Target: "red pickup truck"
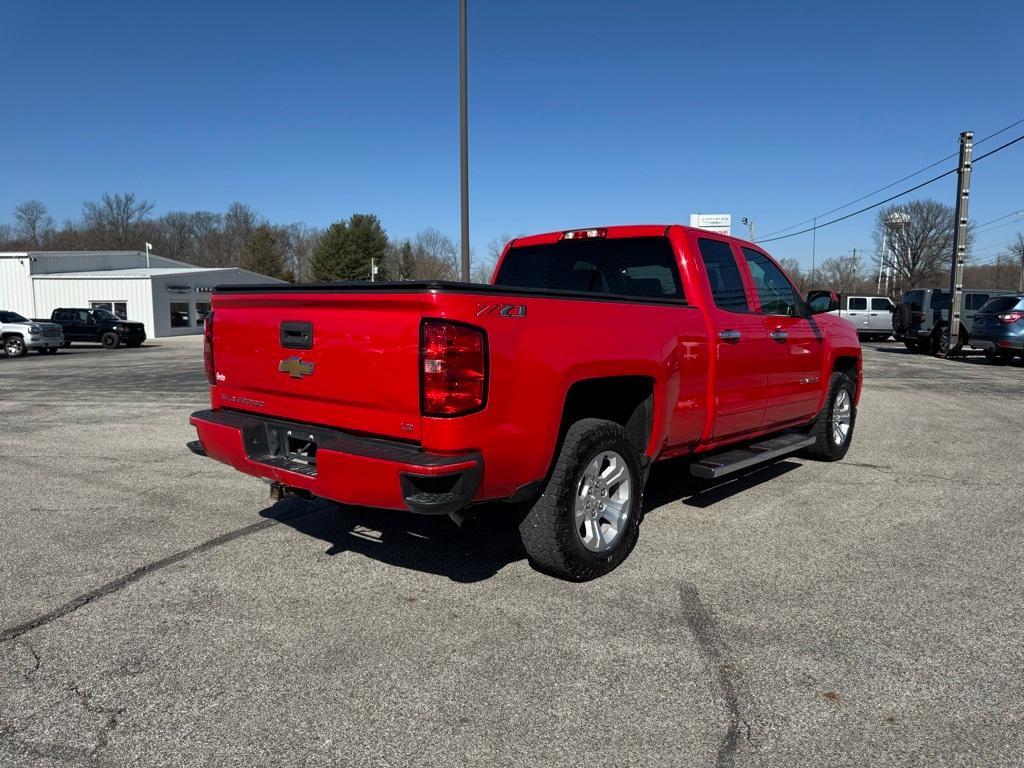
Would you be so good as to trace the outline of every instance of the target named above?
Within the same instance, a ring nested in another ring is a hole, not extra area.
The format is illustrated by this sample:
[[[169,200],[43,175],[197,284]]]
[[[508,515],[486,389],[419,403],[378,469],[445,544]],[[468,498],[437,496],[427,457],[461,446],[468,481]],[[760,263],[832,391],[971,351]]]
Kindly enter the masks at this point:
[[[813,311],[773,259],[759,245],[678,224],[570,230],[514,239],[503,251],[491,285],[438,282],[231,286],[217,288],[205,329],[205,362],[212,406],[191,416],[205,454],[293,493],[320,496],[346,504],[454,515],[482,501],[504,500],[529,504],[519,526],[527,554],[542,570],[571,579],[591,579],[616,567],[634,547],[642,517],[642,496],[651,461],[690,456],[692,474],[712,479],[800,450],[827,461],[842,459],[850,444],[861,387],[861,350],[855,328],[842,319]]]

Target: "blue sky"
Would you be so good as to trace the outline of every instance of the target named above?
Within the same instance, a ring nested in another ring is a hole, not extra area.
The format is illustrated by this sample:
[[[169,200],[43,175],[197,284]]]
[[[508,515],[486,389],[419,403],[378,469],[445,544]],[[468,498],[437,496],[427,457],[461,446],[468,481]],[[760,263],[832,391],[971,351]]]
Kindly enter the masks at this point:
[[[471,240],[478,251],[494,236],[600,224],[687,221],[689,212],[725,212],[755,218],[760,235],[821,213],[956,151],[959,131],[972,128],[979,138],[1024,116],[1024,71],[1020,57],[1024,7],[1020,2],[839,3],[561,2],[470,0]],[[8,3],[0,27],[0,65],[5,76],[0,221],[23,199],[42,199],[58,221],[79,215],[82,201],[129,190],[156,203],[156,213],[184,209],[222,210],[233,200],[246,202],[275,222],[303,221],[321,226],[354,212],[374,212],[398,238],[430,225],[458,236],[458,0],[308,3],[208,2]],[[975,167],[971,216],[979,223],[1024,207],[1023,141]],[[871,213],[818,232],[817,259],[871,246]],[[811,260],[811,236],[806,235],[766,245],[776,256]],[[1012,225],[978,236],[981,258],[1016,231]],[[953,203],[956,182],[952,176],[920,192]],[[1023,124],[978,149],[1024,134]]]

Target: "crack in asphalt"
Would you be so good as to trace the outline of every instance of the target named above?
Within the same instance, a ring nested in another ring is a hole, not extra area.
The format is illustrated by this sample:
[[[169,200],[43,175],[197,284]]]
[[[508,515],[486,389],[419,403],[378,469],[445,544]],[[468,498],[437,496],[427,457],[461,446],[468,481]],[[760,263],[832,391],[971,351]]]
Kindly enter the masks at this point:
[[[57,608],[27,621],[0,630],[0,642],[15,640],[29,632],[70,614],[96,600],[119,591],[150,574],[182,561],[261,530],[311,514],[321,508],[321,504],[308,509],[304,509],[292,515],[262,520],[224,533],[190,548],[179,551],[161,559],[147,563],[129,573],[73,598]]]
[[[14,645],[20,645],[26,648],[33,657],[35,662],[33,669],[23,675],[26,680],[27,680],[41,668],[42,663],[40,655],[35,650],[31,643],[25,640],[17,640]]]
[[[697,643],[698,650],[712,672],[728,715],[728,726],[721,738],[715,761],[716,768],[729,768],[735,765],[735,758],[742,733],[751,742],[751,724],[741,716],[739,675],[734,663],[730,660],[728,648],[721,636],[718,624],[711,610],[701,600],[697,589],[693,584],[684,583],[680,588],[681,605],[684,620]]]
[[[106,715],[106,719],[101,726],[90,754],[93,759],[98,753],[109,744],[110,733],[118,726],[118,719],[125,711],[125,707],[106,707],[92,703],[93,693],[81,690],[76,684],[70,684],[69,689],[73,691],[79,699],[83,707],[92,714]]]

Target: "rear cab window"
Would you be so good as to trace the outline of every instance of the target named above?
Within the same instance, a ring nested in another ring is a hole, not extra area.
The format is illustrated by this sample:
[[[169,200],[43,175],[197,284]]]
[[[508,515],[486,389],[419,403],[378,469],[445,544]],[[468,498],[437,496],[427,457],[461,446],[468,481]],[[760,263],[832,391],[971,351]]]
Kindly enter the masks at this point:
[[[567,291],[657,300],[686,300],[674,250],[667,237],[629,237],[570,240],[534,245],[514,246],[506,253],[494,281],[495,286],[510,288],[525,288]]]

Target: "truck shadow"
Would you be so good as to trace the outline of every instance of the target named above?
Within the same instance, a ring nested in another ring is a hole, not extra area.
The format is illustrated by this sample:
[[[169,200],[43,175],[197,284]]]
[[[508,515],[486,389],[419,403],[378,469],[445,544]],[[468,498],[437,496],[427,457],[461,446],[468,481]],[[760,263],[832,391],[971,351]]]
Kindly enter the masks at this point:
[[[645,508],[650,511],[674,502],[679,502],[686,506],[703,509],[783,475],[800,467],[800,463],[790,458],[773,463],[758,466],[715,481],[699,479],[690,474],[688,461],[682,459],[666,461],[655,465],[645,489]]]
[[[312,501],[286,500],[260,512],[262,516],[277,520],[303,534],[319,539],[330,546],[325,553],[332,556],[345,552],[353,552],[393,566],[439,575],[461,583],[472,583],[488,579],[506,566],[526,557],[518,536],[516,507],[506,504],[482,505],[461,528],[445,516],[428,516],[409,513],[339,505],[319,500]],[[307,505],[309,512],[295,515],[295,504]]]
[[[328,545],[327,556],[351,552],[397,567],[438,575],[460,583],[473,583],[491,578],[506,566],[526,558],[518,533],[517,521],[526,507],[500,503],[480,505],[461,528],[445,516],[426,516],[400,512],[339,505],[321,500],[308,501],[292,498],[277,503],[261,512],[261,516],[278,521],[303,534],[320,540]],[[694,508],[706,508],[798,468],[800,464],[791,460],[784,460],[718,481],[706,481],[691,476],[686,461],[669,461],[656,466],[645,490],[645,507],[651,511],[677,501]]]

